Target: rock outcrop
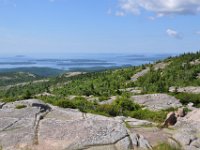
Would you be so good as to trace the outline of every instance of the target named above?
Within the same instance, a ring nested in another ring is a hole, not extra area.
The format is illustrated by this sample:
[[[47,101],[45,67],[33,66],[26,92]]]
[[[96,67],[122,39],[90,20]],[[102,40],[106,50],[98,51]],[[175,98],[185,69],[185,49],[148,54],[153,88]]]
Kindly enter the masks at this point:
[[[152,110],[162,110],[167,109],[172,107],[174,108],[181,107],[182,105],[179,101],[179,100],[172,96],[170,96],[166,94],[147,94],[145,95],[140,95],[132,96],[133,101],[141,105],[143,105],[149,109]]]
[[[146,68],[138,72],[131,77],[131,81],[134,82],[138,80],[138,78],[139,78],[145,75],[150,71],[150,67],[146,67]],[[170,63],[171,62],[162,62],[158,63],[154,65],[153,64],[153,69],[156,71],[157,70],[166,68]]]
[[[126,150],[136,148],[151,149],[151,147],[147,140],[141,135],[134,132],[130,132],[126,127],[125,122],[126,117],[119,117],[111,118],[98,115],[88,114],[83,113],[77,110],[69,109],[64,109],[50,105],[44,103],[38,100],[32,99],[34,100],[27,100],[4,104],[0,110],[0,146],[2,146],[4,150],[25,150],[29,149],[34,150],[61,150],[65,149],[70,150],[82,149],[95,150]],[[128,118],[129,122],[132,119]],[[18,107],[23,106],[25,107]]]
[[[124,120],[130,127],[134,127],[147,126],[153,126],[154,124],[155,123],[145,120],[140,120],[133,118],[127,117],[129,118],[124,119]]]
[[[169,88],[169,92],[183,93],[187,93],[198,94],[200,93],[200,87],[196,86],[198,87],[193,86],[190,86],[186,87],[171,87]]]
[[[165,127],[172,126],[176,124],[177,120],[176,114],[173,112],[169,112],[171,113],[168,113],[165,121],[163,125],[163,127]]]
[[[198,59],[192,61],[191,60],[190,65],[199,65],[200,64],[200,60]]]
[[[154,70],[164,69],[169,65],[170,65],[171,62],[162,62],[158,63],[153,66]]]
[[[137,87],[131,87],[133,88],[120,89],[119,90],[119,91],[124,92],[128,92],[132,94],[141,94],[142,92],[141,88]]]
[[[135,81],[139,80],[137,79],[145,75],[146,74],[150,71],[150,68],[149,67],[135,74],[131,77],[131,81],[135,82]]]
[[[110,98],[110,99],[103,101],[99,102],[100,105],[106,104],[110,104],[114,102],[117,98],[117,96],[113,96],[111,97]]]
[[[185,117],[179,118],[175,126],[174,125],[174,130],[173,139],[182,145],[182,149],[187,150],[199,150],[200,148],[200,116],[200,109],[196,109],[191,112],[188,113]]]
[[[177,119],[180,117],[184,117],[186,114],[186,113],[183,107],[181,108],[177,108],[179,109],[175,112],[169,112],[167,115],[166,119],[163,124],[163,127],[166,127],[175,125],[177,123]]]

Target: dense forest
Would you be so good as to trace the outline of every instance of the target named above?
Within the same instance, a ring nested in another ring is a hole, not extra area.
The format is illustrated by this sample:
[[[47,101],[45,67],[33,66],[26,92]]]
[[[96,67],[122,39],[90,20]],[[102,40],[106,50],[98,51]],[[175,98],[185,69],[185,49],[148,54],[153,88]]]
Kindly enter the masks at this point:
[[[152,66],[151,65],[150,72],[148,73],[144,76],[140,78],[136,84],[138,86],[142,87],[145,93],[152,92],[168,92],[169,87],[174,86],[180,87],[189,86],[199,86],[200,84],[200,80],[198,79],[198,75],[200,72],[200,65],[198,61],[199,58],[200,60],[200,54],[199,52],[195,53],[196,54],[190,53],[184,54],[180,56],[173,58],[169,58],[164,61],[169,63],[169,65],[164,69],[154,70]]]

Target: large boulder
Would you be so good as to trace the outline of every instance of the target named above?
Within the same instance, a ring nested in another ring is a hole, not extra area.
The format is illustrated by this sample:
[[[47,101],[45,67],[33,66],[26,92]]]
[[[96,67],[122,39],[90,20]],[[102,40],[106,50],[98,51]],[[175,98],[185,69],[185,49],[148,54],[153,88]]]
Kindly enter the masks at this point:
[[[168,113],[165,121],[164,122],[163,127],[165,127],[172,126],[176,124],[177,120],[176,114],[173,112],[169,112],[171,113]]]

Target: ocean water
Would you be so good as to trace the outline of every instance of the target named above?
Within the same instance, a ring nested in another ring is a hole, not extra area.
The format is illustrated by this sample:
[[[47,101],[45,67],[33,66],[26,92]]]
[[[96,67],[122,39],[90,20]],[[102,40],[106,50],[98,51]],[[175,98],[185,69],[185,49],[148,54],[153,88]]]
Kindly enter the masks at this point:
[[[159,60],[162,60],[170,56],[174,56],[174,54],[117,54],[113,53],[107,54],[100,53],[102,54],[89,54],[83,53],[85,54],[51,54],[53,55],[47,54],[42,54],[28,55],[6,56],[1,56],[0,59],[0,69],[6,68],[37,67],[47,67],[66,70],[74,69],[79,68],[88,68],[103,67],[108,68],[112,67],[131,66],[137,66],[143,64],[152,63]]]

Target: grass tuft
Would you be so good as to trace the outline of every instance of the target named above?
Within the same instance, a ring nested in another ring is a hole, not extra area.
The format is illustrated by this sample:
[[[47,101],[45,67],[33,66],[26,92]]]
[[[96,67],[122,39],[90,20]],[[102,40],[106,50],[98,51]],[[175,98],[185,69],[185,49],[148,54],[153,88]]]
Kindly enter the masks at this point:
[[[162,143],[158,145],[154,147],[153,146],[153,150],[181,150],[181,148],[180,147],[176,147],[169,145],[171,144],[166,143]]]
[[[20,104],[18,105],[16,105],[16,109],[22,109],[28,107],[26,105]]]

